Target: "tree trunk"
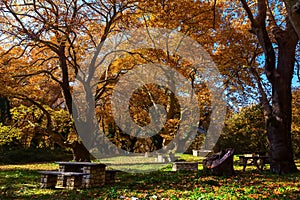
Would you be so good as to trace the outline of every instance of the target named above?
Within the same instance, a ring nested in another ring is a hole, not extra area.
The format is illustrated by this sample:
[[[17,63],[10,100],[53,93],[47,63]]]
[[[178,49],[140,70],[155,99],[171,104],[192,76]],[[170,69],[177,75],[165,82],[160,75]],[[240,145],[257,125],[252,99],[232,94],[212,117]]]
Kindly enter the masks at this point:
[[[10,102],[8,98],[6,97],[0,97],[0,123],[7,124],[8,124],[8,123],[11,119],[10,106]]]
[[[89,152],[85,147],[83,143],[79,141],[75,141],[70,144],[70,148],[72,149],[73,156],[73,160],[77,161],[78,162],[89,162],[91,161],[90,157],[90,153]]]
[[[68,111],[71,117],[74,117],[73,112],[72,105],[73,101],[71,92],[68,66],[67,63],[67,58],[65,54],[65,45],[66,41],[62,41],[61,45],[59,49],[60,54],[59,55],[60,65],[62,76],[62,81],[60,85],[61,87],[65,102]],[[72,142],[69,147],[71,147],[73,155],[73,159],[76,161],[90,161],[90,154],[89,152],[82,142],[77,140],[77,141]],[[77,137],[79,137],[76,127],[73,128],[76,132]]]
[[[260,83],[258,84],[262,97],[262,102],[267,118],[266,123],[267,133],[270,145],[270,163],[271,171],[278,174],[286,174],[296,172],[297,169],[293,159],[293,152],[291,138],[291,127],[292,111],[291,106],[292,100],[291,87],[295,62],[295,50],[299,39],[295,30],[289,20],[287,18],[286,23],[285,30],[282,30],[276,23],[275,19],[271,17],[270,27],[278,45],[278,54],[274,49],[273,42],[270,37],[271,34],[267,28],[266,20],[268,7],[266,0],[259,0],[257,4],[257,15],[253,15],[252,11],[249,6],[246,0],[241,0],[244,8],[251,22],[251,32],[256,35],[264,53],[265,59],[265,73],[272,87],[272,102],[269,101]]]
[[[271,172],[278,174],[286,174],[290,173],[297,172],[297,169],[293,159],[293,153],[292,149],[290,132],[283,127],[287,126],[286,122],[281,121],[276,119],[275,117],[272,117],[268,119],[268,125],[267,127],[268,137],[270,144],[270,168]]]
[[[289,31],[283,32],[283,37],[277,38],[278,44],[278,49],[277,74],[274,78],[272,84],[272,113],[267,120],[267,131],[268,137],[270,144],[270,156],[271,158],[270,163],[271,171],[278,174],[284,174],[296,172],[297,168],[294,162],[293,157],[293,153],[291,137],[292,108],[292,94],[291,87],[294,68],[295,62],[295,51],[298,39],[295,34],[293,30]]]

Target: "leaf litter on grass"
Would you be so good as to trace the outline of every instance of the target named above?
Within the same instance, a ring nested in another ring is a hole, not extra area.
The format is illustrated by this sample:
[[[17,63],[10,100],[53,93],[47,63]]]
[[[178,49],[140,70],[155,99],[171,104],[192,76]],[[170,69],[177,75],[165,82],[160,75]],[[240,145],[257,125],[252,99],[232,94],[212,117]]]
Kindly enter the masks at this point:
[[[143,174],[137,174],[121,173],[117,174],[117,182],[113,185],[108,185],[98,188],[71,191],[67,190],[52,190],[39,188],[39,175],[36,171],[43,170],[52,170],[58,167],[52,164],[40,164],[34,165],[30,164],[24,165],[0,165],[0,191],[1,199],[98,199],[119,199],[123,196],[125,200],[134,197],[141,199],[222,199],[300,199],[300,173],[283,176],[278,176],[265,171],[261,173],[255,170],[248,170],[244,172],[237,170],[236,176],[228,177],[206,176],[201,169],[198,173],[190,172],[173,172],[170,167],[162,170]]]

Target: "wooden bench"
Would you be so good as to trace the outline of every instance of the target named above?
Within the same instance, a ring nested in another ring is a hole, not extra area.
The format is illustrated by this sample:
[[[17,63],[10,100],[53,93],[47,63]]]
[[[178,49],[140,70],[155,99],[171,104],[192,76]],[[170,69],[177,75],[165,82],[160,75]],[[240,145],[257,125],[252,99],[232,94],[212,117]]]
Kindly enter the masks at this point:
[[[222,150],[220,152],[216,153],[215,154],[208,157],[203,160],[203,171],[212,175],[223,176],[221,175],[230,176],[235,174],[235,173],[233,165],[234,149],[230,148]]]
[[[269,161],[269,156],[262,156],[258,155],[246,154],[247,155],[239,156],[240,163],[243,167],[243,171],[245,171],[247,165],[252,165],[256,166],[259,171],[262,171],[266,163],[267,164]]]

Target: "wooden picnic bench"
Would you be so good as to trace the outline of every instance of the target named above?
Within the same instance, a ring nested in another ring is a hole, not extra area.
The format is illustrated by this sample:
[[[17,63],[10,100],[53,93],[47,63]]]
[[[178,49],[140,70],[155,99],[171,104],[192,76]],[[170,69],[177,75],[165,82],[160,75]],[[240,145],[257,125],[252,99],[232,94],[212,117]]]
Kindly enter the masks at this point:
[[[262,171],[264,169],[265,163],[266,165],[269,161],[269,156],[266,156],[254,154],[246,154],[242,156],[239,156],[240,163],[243,167],[243,171],[245,171],[247,166],[248,165],[252,165],[256,166],[259,171]]]

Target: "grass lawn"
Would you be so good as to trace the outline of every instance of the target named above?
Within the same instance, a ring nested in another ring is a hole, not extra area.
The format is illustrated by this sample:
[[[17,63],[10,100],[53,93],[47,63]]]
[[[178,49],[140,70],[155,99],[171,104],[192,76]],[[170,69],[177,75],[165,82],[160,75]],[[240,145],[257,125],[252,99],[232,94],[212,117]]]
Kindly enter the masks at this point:
[[[300,173],[284,176],[279,176],[271,174],[267,171],[259,172],[253,167],[247,167],[246,172],[242,172],[242,167],[235,162],[236,175],[231,177],[224,177],[208,176],[203,173],[200,165],[198,173],[190,172],[171,172],[171,165],[155,172],[133,174],[124,172],[117,174],[117,181],[114,185],[98,188],[79,190],[61,190],[39,189],[40,176],[38,170],[56,170],[59,166],[51,163],[37,164],[7,165],[0,165],[0,199],[85,199],[131,199],[134,197],[141,199],[237,199],[300,199]],[[198,158],[190,156],[184,155],[181,157],[187,160],[197,160]],[[297,165],[300,170],[300,163],[298,160]]]

